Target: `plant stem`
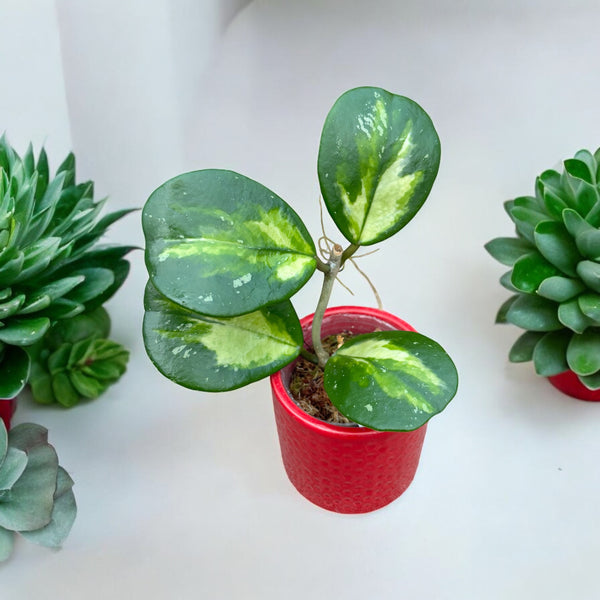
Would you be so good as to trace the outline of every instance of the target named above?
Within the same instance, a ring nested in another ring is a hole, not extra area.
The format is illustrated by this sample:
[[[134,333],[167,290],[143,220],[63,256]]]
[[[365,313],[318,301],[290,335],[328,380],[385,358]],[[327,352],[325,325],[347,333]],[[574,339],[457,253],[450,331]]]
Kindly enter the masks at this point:
[[[321,293],[313,319],[311,330],[311,336],[313,347],[318,359],[319,365],[324,368],[329,356],[327,352],[323,347],[321,340],[321,328],[323,319],[332,291],[335,280],[342,264],[342,259],[344,252],[340,245],[334,244],[330,255],[327,264],[329,268],[325,275]]]

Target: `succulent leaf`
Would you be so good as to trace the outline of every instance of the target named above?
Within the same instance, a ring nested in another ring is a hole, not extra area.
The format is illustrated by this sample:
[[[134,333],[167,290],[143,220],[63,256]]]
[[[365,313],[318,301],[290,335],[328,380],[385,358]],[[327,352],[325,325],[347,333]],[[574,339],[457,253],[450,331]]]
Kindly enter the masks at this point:
[[[485,247],[489,254],[504,265],[511,266],[521,257],[532,252],[536,248],[524,239],[516,238],[500,237],[488,242]]]
[[[600,371],[600,331],[590,328],[579,334],[574,334],[568,345],[566,352],[566,356],[569,367],[577,374],[583,376],[588,376]]]
[[[542,332],[525,331],[516,341],[511,348],[509,355],[510,361],[515,363],[522,362],[527,362],[532,360],[535,347],[540,340],[547,334]]]
[[[7,434],[4,424],[0,419],[0,561],[8,559],[12,553],[15,533],[19,533],[28,539],[44,546],[56,548],[60,546],[69,533],[75,518],[77,508],[72,490],[73,482],[65,470],[59,466],[55,450],[48,442],[47,429],[30,423],[17,425]]]
[[[547,377],[568,371],[569,367],[566,358],[566,351],[573,334],[568,330],[561,330],[547,333],[539,340],[535,346],[532,356],[536,374]]]
[[[46,153],[43,149],[36,160],[30,145],[21,159],[3,135],[0,139],[0,323],[0,342],[8,347],[30,346],[38,342],[46,333],[51,324],[60,319],[68,319],[98,306],[115,292],[123,282],[128,272],[128,263],[122,258],[132,247],[115,248],[110,258],[98,265],[96,243],[111,224],[130,211],[117,211],[100,218],[104,200],[94,201],[92,182],[76,184],[74,155],[70,154],[59,167],[55,176],[51,177]],[[17,385],[5,385],[3,374],[11,369],[9,358],[19,356],[23,365],[22,354],[5,352],[0,358],[1,388],[18,393]]]

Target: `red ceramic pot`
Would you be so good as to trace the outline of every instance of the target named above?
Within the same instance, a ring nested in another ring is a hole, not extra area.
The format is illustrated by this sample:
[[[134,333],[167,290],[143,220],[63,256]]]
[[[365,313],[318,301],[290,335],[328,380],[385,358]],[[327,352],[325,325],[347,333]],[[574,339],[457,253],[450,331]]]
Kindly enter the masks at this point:
[[[10,428],[12,415],[15,413],[16,403],[14,397],[13,399],[0,399],[0,417],[4,422],[7,430],[11,429]]]
[[[302,495],[320,507],[340,513],[365,513],[381,508],[399,497],[408,487],[415,476],[426,431],[426,425],[412,432],[381,432],[362,427],[333,425],[310,416],[297,406],[287,389],[293,368],[293,363],[270,377],[277,427],[284,466],[291,482]],[[323,337],[347,330],[357,334],[380,330],[414,330],[410,325],[390,313],[370,308],[345,306],[327,309],[322,328]],[[311,338],[308,328],[312,322],[313,314],[301,320],[306,342]]]
[[[570,396],[581,400],[590,401],[600,401],[600,390],[591,390],[585,387],[580,381],[576,374],[572,371],[567,371],[560,374],[548,377],[549,380],[552,385],[564,393]]]

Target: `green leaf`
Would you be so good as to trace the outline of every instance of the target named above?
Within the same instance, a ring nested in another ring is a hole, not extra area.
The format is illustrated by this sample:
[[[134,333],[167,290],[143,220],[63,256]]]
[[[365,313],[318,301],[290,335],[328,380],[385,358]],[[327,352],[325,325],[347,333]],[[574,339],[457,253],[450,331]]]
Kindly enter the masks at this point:
[[[595,228],[588,223],[581,215],[571,208],[563,210],[562,217],[563,221],[566,228],[573,238],[576,238],[586,231],[593,231]]]
[[[14,318],[4,327],[0,329],[0,341],[10,345],[27,346],[34,344],[42,338],[47,331],[50,325],[50,319],[43,317],[38,318],[18,319]]]
[[[577,273],[586,285],[594,291],[600,292],[600,264],[587,260],[583,260],[577,266]]]
[[[72,490],[73,482],[67,472],[59,466],[57,476],[57,487],[54,499],[54,504],[50,521],[45,527],[33,531],[21,532],[24,537],[30,541],[46,547],[59,548],[69,534],[77,514],[77,507],[74,494]]]
[[[536,292],[538,288],[547,278],[559,275],[562,273],[537,252],[533,252],[523,256],[515,262],[511,279],[512,284],[520,291],[527,293],[532,293]]]
[[[587,388],[591,390],[596,390],[600,389],[600,371],[588,376],[577,376],[583,385]]]
[[[0,379],[0,398],[8,399],[16,397],[26,385],[29,376],[30,366],[30,360],[26,351],[19,347],[15,346],[6,346],[4,350],[4,354],[0,363],[0,369],[2,376]]]
[[[535,249],[533,245],[526,241],[520,238],[516,238],[500,237],[490,241],[484,247],[492,257],[504,265],[511,266],[522,256],[531,252]]]
[[[75,275],[82,275],[85,277],[84,281],[80,284],[69,294],[68,299],[81,304],[85,304],[98,296],[108,289],[114,283],[114,276],[111,270],[102,268],[89,268],[79,270]]]
[[[533,359],[535,370],[538,375],[547,377],[561,373],[569,369],[566,357],[567,348],[571,339],[574,334],[567,330],[548,332],[542,337],[536,345],[533,354]]]
[[[71,319],[62,320],[53,325],[47,334],[45,339],[45,343],[48,348],[55,349],[65,343],[74,343],[81,340],[89,338],[107,338],[110,332],[111,323],[110,318],[107,312],[102,306],[92,311],[81,314]]]
[[[580,160],[574,158],[572,159],[568,159],[564,161],[564,166],[567,173],[588,183],[592,183],[592,175],[586,163]]]
[[[512,268],[511,270],[505,273],[501,276],[499,281],[502,286],[509,291],[514,292],[518,292],[518,291],[514,286],[511,281],[512,275]]]
[[[13,531],[27,531],[37,529],[48,524],[51,518],[58,466],[58,461],[55,450],[49,445],[38,445],[28,450],[28,464],[22,475],[12,488],[9,496],[3,500],[0,512],[0,526]]]
[[[578,299],[579,306],[584,314],[591,319],[595,321],[600,326],[600,295],[589,292],[579,296]]]
[[[512,305],[519,297],[519,295],[513,295],[506,300],[500,307],[497,313],[495,320],[496,324],[503,324],[507,322],[506,316],[509,310]]]
[[[569,367],[577,374],[582,376],[591,375],[600,370],[600,331],[590,328],[582,333],[573,335],[568,347],[566,356]]]
[[[438,171],[440,156],[440,143],[431,119],[421,107],[410,99],[390,93],[380,88],[362,87],[347,91],[337,100],[326,118],[321,137],[318,160],[318,174],[323,199],[334,221],[347,240],[358,245],[370,245],[388,238],[407,224],[419,210],[429,194]]]
[[[72,384],[68,375],[64,372],[57,372],[52,379],[52,388],[54,396],[57,402],[66,407],[69,408],[77,404],[80,400],[80,396],[78,392]]]
[[[23,473],[27,465],[28,460],[25,452],[13,447],[8,447],[2,463],[0,467],[0,491],[5,490],[10,490]],[[2,429],[4,429],[4,425],[2,423]]]
[[[456,393],[458,382],[456,369],[451,359],[439,344],[417,332],[399,331],[385,331],[360,335],[347,341],[327,362],[324,375],[324,387],[333,404],[348,418],[355,422],[377,430],[410,431],[422,426],[433,416],[443,410]]]
[[[547,214],[521,206],[515,205],[510,209],[509,214],[515,224],[517,232],[524,238],[534,245],[536,242],[534,232],[536,228],[540,223],[547,222],[551,222]]]
[[[106,384],[105,384],[96,378],[89,376],[79,371],[72,371],[70,374],[70,379],[73,386],[83,398],[93,399],[97,398],[106,388]]]
[[[591,230],[582,231],[575,239],[577,247],[582,255],[587,258],[595,260],[600,258],[600,229],[589,229]]]
[[[572,276],[576,275],[575,269],[577,264],[581,257],[572,237],[562,224],[554,221],[544,221],[537,225],[534,232],[535,243],[539,251],[548,261],[567,275]]]
[[[539,340],[546,335],[544,332],[537,332],[527,331],[520,336],[513,345],[509,353],[509,360],[514,363],[528,362],[528,361],[532,360],[534,349]]]
[[[543,281],[537,291],[538,295],[557,302],[564,302],[573,298],[586,289],[586,286],[578,279],[572,279],[560,276],[553,276]]]
[[[557,316],[557,305],[553,302],[537,296],[522,295],[517,298],[507,311],[506,318],[507,321],[517,326],[530,331],[549,331],[561,329],[562,325]]]
[[[290,301],[240,316],[231,318],[220,318],[208,317],[186,310],[163,297],[149,284],[146,290],[143,330],[145,346],[149,356],[160,372],[173,381],[188,388],[209,391],[223,391],[237,388],[270,375],[280,369],[298,356],[303,340],[300,324]]]
[[[586,316],[582,311],[579,305],[578,299],[575,298],[561,304],[558,309],[558,317],[561,323],[576,333],[582,333],[588,327],[593,324],[593,321]]]
[[[257,182],[230,171],[208,170],[183,174],[162,185],[148,199],[143,212],[143,225],[147,243],[146,261],[152,282],[163,295],[180,305],[206,315],[232,316],[250,312],[260,307],[277,303],[288,298],[304,285],[316,269],[316,256],[314,244],[298,215],[280,198]]]
[[[0,304],[0,319],[7,319],[17,313],[24,303],[26,298],[24,294],[20,294],[12,298],[8,301]]]

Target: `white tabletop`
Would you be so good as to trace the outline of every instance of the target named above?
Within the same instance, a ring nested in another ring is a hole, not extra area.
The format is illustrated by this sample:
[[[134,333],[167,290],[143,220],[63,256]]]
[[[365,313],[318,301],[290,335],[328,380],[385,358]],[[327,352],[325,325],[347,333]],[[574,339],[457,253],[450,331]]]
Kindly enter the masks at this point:
[[[316,239],[320,235],[316,157],[321,125],[330,106],[345,89],[373,84],[417,100],[431,115],[442,141],[442,165],[431,196],[415,220],[361,264],[377,286],[386,308],[440,342],[455,359],[461,378],[458,397],[430,424],[417,476],[408,491],[389,507],[368,515],[340,516],[312,506],[293,489],[282,468],[267,381],[217,396],[181,389],[161,376],[146,357],[141,338],[142,295],[146,277],[142,252],[133,253],[131,277],[110,303],[114,338],[133,352],[127,374],[100,399],[68,411],[36,407],[24,396],[14,422],[33,421],[47,426],[61,461],[75,480],[79,515],[62,551],[54,553],[21,540],[12,559],[0,567],[2,600],[111,598],[239,600],[412,599],[435,600],[598,599],[600,406],[563,397],[527,365],[509,365],[506,355],[519,330],[493,324],[496,310],[507,294],[496,281],[504,270],[481,248],[487,240],[514,231],[501,203],[532,192],[535,176],[581,149],[600,146],[599,4],[595,1],[533,1],[255,0],[228,23],[221,12],[209,24],[195,2],[90,0],[86,3],[8,0],[0,5],[0,127],[23,153],[28,140],[46,144],[54,168],[73,147],[82,177],[94,179],[99,196],[111,195],[110,208],[141,207],[154,187],[182,171],[212,167],[233,168],[273,189],[296,209]],[[339,287],[331,304],[374,304],[366,282],[348,270],[343,279],[356,293],[355,298]],[[138,212],[111,228],[110,241],[143,245]],[[319,282],[315,277],[294,302],[299,315],[314,311]],[[329,222],[328,235],[340,238]]]

